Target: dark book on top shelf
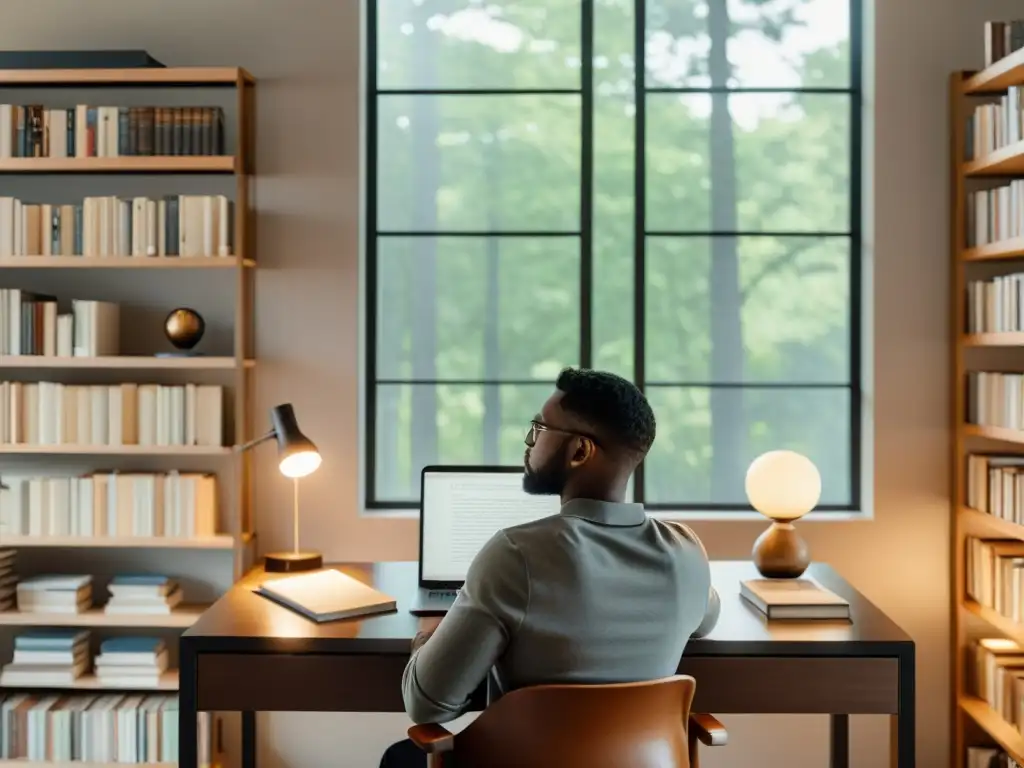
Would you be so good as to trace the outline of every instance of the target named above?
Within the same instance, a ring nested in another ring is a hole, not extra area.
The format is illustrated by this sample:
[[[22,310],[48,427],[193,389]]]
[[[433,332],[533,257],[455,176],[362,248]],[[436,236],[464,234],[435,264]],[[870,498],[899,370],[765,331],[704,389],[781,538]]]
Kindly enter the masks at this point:
[[[165,65],[143,50],[68,50],[64,51],[0,51],[0,69],[119,69],[142,68],[163,68]]]

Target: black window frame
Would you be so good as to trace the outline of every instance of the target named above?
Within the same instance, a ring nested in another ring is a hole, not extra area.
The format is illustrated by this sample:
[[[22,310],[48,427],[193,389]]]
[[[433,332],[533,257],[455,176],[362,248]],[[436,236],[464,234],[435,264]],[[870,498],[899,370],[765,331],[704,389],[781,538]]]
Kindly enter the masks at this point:
[[[863,307],[863,132],[864,0],[848,0],[850,70],[848,87],[787,88],[783,87],[648,87],[646,70],[647,0],[634,0],[634,38],[635,110],[634,133],[634,347],[632,380],[643,391],[653,387],[681,387],[765,389],[848,389],[850,394],[849,431],[850,503],[817,505],[815,512],[863,512],[862,453],[864,448]],[[449,379],[417,380],[377,379],[377,239],[391,237],[574,237],[579,239],[580,338],[578,366],[592,366],[593,211],[594,81],[593,72],[594,0],[580,0],[580,88],[539,89],[489,88],[378,88],[377,15],[379,0],[366,1],[365,87],[364,270],[365,343],[363,466],[363,506],[372,510],[419,509],[419,500],[397,501],[376,499],[376,388],[388,384],[509,385],[543,383],[538,381]],[[849,382],[843,385],[808,382],[648,382],[645,375],[646,333],[646,243],[650,237],[841,237],[849,240]],[[836,231],[677,231],[649,230],[646,225],[646,116],[648,94],[830,94],[849,98],[849,229]],[[580,97],[581,154],[579,228],[575,231],[380,231],[377,218],[378,97],[402,95],[516,96],[571,95]],[[726,519],[730,513],[753,511],[748,505],[713,503],[650,503],[644,499],[644,464],[639,465],[633,480],[634,500],[653,512],[718,512]]]

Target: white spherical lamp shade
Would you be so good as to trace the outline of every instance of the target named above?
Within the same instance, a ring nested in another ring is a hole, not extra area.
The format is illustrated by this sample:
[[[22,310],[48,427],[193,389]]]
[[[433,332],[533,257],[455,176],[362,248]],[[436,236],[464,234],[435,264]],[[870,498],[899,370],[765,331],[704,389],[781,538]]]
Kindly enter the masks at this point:
[[[810,459],[794,451],[778,450],[764,453],[753,461],[748,469],[745,480],[745,489],[750,504],[764,516],[778,522],[793,521],[807,514],[817,505],[821,494],[821,478],[818,469]]]

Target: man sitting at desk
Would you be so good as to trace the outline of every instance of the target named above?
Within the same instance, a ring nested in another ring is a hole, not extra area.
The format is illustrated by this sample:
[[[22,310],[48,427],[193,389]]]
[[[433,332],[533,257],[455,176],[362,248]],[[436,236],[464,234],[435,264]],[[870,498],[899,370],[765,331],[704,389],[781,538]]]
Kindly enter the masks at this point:
[[[524,489],[531,494],[560,495],[561,514],[499,532],[481,550],[469,568],[464,588],[440,624],[417,635],[403,678],[404,707],[415,723],[448,722],[465,712],[471,695],[493,670],[497,694],[535,684],[624,682],[654,679],[674,674],[688,637],[708,633],[718,618],[719,600],[710,583],[710,570],[704,547],[689,527],[648,518],[642,505],[625,502],[628,481],[655,439],[655,417],[644,395],[627,380],[599,371],[567,369],[557,378],[556,389],[531,424],[526,439]],[[410,741],[393,745],[383,757],[382,768],[425,765],[425,758]]]

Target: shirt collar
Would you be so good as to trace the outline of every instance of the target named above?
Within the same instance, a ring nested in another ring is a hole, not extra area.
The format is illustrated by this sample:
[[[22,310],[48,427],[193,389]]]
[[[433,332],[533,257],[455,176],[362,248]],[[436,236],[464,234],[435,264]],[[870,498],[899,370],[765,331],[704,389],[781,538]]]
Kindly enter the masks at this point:
[[[579,518],[603,525],[612,526],[634,526],[642,524],[646,519],[646,513],[642,504],[634,503],[618,503],[579,498],[571,500],[561,506],[561,515]]]

